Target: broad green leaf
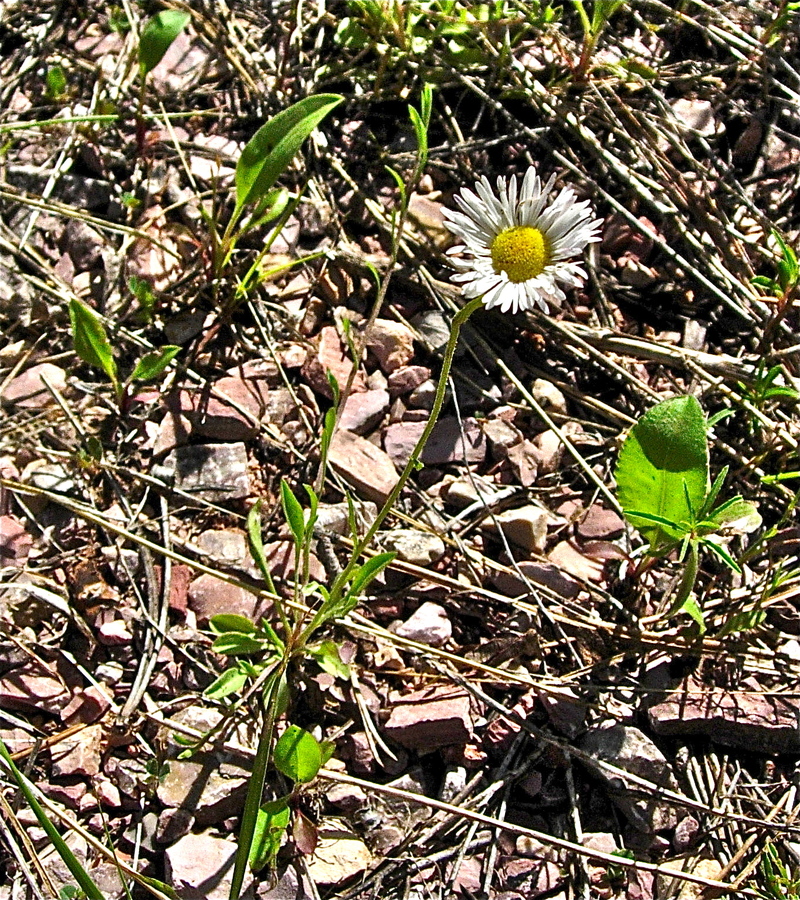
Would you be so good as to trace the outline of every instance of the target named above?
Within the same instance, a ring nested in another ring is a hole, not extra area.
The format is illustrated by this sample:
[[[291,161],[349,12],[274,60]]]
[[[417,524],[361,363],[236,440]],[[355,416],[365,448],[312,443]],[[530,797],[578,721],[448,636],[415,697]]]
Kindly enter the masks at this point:
[[[209,625],[212,631],[218,635],[227,632],[240,632],[246,634],[254,634],[256,631],[256,626],[250,619],[242,615],[236,614],[220,614],[212,617],[209,621]]]
[[[305,529],[305,524],[303,511],[301,506],[288,485],[285,479],[282,479],[280,487],[281,493],[281,500],[285,519],[293,536],[296,547],[302,546]]]
[[[173,345],[166,345],[159,350],[149,353],[140,359],[130,377],[130,381],[147,381],[155,378],[163,372],[169,364],[180,351],[181,347]]]
[[[321,766],[324,766],[334,755],[336,748],[335,742],[328,740],[324,740],[319,743],[321,755]]]
[[[295,725],[290,725],[277,741],[273,753],[273,760],[276,768],[282,773],[297,783],[306,783],[311,781],[317,774],[322,764],[322,755],[319,743],[313,735]]]
[[[221,673],[215,681],[205,689],[204,695],[210,699],[215,700],[220,700],[233,694],[237,694],[242,690],[248,679],[248,674],[235,667],[230,667]]]
[[[633,514],[632,510],[647,513],[675,523],[689,522],[691,518],[690,502],[695,509],[701,508],[709,486],[707,432],[707,423],[699,403],[692,395],[668,400],[658,404],[646,413],[632,429],[621,449],[615,474],[620,502],[628,520],[637,528],[655,551],[666,545],[672,545],[682,537],[681,531],[659,524],[654,524]]]
[[[345,98],[335,94],[322,94],[305,98],[278,114],[259,129],[244,148],[237,164],[235,176],[236,190],[236,216],[246,204],[259,202],[273,186],[286,169],[304,141],[320,123]]]
[[[229,655],[249,654],[261,652],[264,648],[263,642],[254,638],[250,635],[237,632],[226,632],[215,639],[212,645],[212,650],[220,654]]]
[[[143,77],[150,73],[159,63],[175,39],[188,23],[192,17],[189,13],[172,10],[162,10],[147,22],[140,37],[139,50],[139,61],[140,75]]]
[[[287,796],[261,805],[258,812],[248,861],[252,872],[258,872],[267,865],[273,867],[290,819],[290,809]]]
[[[114,385],[117,385],[117,368],[106,332],[99,318],[94,311],[74,297],[69,303],[69,312],[72,329],[74,348],[76,353],[84,362],[105,372]]]

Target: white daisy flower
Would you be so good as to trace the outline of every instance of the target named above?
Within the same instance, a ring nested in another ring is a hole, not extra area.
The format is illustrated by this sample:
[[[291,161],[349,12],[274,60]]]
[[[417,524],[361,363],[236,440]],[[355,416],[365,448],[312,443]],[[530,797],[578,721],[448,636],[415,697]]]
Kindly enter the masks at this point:
[[[444,210],[445,226],[464,243],[448,250],[448,255],[468,257],[451,259],[452,264],[461,271],[452,276],[453,281],[461,284],[466,299],[481,297],[486,308],[499,307],[502,312],[528,310],[538,306],[547,313],[549,303],[558,308],[566,296],[557,283],[570,287],[578,287],[587,276],[582,266],[569,260],[582,252],[588,243],[599,241],[602,219],[592,219],[590,201],[576,202],[575,190],[564,188],[548,206],[547,198],[555,180],[555,174],[543,185],[535,169],[531,166],[526,173],[518,196],[516,176],[497,178],[497,197],[485,175],[476,185],[476,193],[465,188],[454,198],[462,211]]]

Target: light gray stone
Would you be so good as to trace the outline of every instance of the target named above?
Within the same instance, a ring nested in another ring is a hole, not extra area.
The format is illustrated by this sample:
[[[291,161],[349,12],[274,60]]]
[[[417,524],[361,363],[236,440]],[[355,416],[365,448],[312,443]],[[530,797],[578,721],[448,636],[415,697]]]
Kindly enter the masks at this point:
[[[400,636],[419,643],[434,646],[441,646],[452,636],[452,625],[444,608],[432,602],[425,602],[404,622],[394,628],[394,632]]]
[[[398,528],[392,530],[382,537],[382,543],[385,550],[396,553],[400,560],[422,567],[430,566],[442,558],[446,549],[444,542],[438,535],[411,528]]]
[[[248,468],[247,452],[244,443],[200,444],[176,448],[165,457],[163,468],[174,477],[175,486],[185,492],[202,499],[215,503],[246,498],[251,490]]]

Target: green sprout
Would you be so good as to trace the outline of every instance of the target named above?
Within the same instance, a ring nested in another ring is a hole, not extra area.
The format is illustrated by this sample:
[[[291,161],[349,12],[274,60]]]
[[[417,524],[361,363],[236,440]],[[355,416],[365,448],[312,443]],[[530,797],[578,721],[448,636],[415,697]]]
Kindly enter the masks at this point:
[[[74,297],[70,302],[69,308],[73,345],[76,353],[85,363],[104,372],[111,382],[119,409],[122,414],[127,412],[132,398],[131,391],[135,383],[153,380],[161,375],[180,350],[180,346],[168,345],[146,354],[140,358],[127,378],[121,381],[111,344],[104,326],[98,315],[88,306]]]

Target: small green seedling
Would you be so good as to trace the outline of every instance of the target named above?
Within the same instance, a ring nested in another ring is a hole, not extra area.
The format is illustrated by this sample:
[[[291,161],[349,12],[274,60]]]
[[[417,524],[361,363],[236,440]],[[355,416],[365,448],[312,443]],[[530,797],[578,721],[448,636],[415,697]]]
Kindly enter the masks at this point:
[[[590,62],[599,40],[607,25],[610,18],[623,4],[625,0],[594,0],[591,20],[585,8],[585,0],[571,0],[579,16],[584,33],[581,55],[573,71],[574,77],[578,80],[584,79],[588,71]]]
[[[161,375],[180,350],[179,346],[167,345],[140,358],[128,378],[121,382],[111,345],[105,329],[100,319],[92,309],[74,297],[70,302],[69,309],[73,341],[75,352],[86,363],[105,372],[112,384],[120,412],[125,413],[131,401],[131,390],[136,382],[150,381]]]
[[[278,227],[274,228],[262,252],[244,276],[237,292],[237,299],[244,295],[255,278],[259,276],[261,263],[283,223],[299,200],[299,196],[290,203],[290,195],[284,188],[276,187],[277,180],[284,174],[303,143],[328,114],[343,101],[343,97],[336,94],[322,94],[307,97],[279,113],[260,128],[245,146],[237,163],[235,173],[236,204],[224,230],[220,235],[215,217],[207,216],[210,233],[212,278],[217,280],[230,265],[238,240],[249,231],[279,219]],[[260,273],[262,279],[272,273]]]
[[[697,400],[692,395],[670,399],[656,405],[637,422],[623,444],[615,473],[618,496],[626,518],[642,535],[649,544],[648,557],[661,558],[677,549],[684,568],[668,616],[683,610],[693,617],[702,630],[704,626],[702,611],[692,592],[698,575],[700,548],[710,551],[736,573],[742,570],[720,540],[727,534],[754,530],[761,522],[756,506],[739,496],[715,505],[728,471],[726,466],[710,484],[708,438],[709,424]]]
[[[773,843],[768,843],[764,849],[761,857],[759,866],[761,879],[763,886],[756,888],[757,896],[766,900],[800,900],[800,871],[796,870],[792,875],[781,859]]]
[[[800,279],[800,267],[796,253],[793,248],[787,244],[776,230],[772,230],[772,236],[778,245],[781,254],[776,263],[776,274],[775,278],[764,276],[756,276],[751,283],[766,290],[772,296],[781,301],[796,290]]]
[[[57,65],[48,66],[46,74],[46,92],[49,99],[58,100],[65,96],[67,89],[67,79],[64,70],[61,65]]]

